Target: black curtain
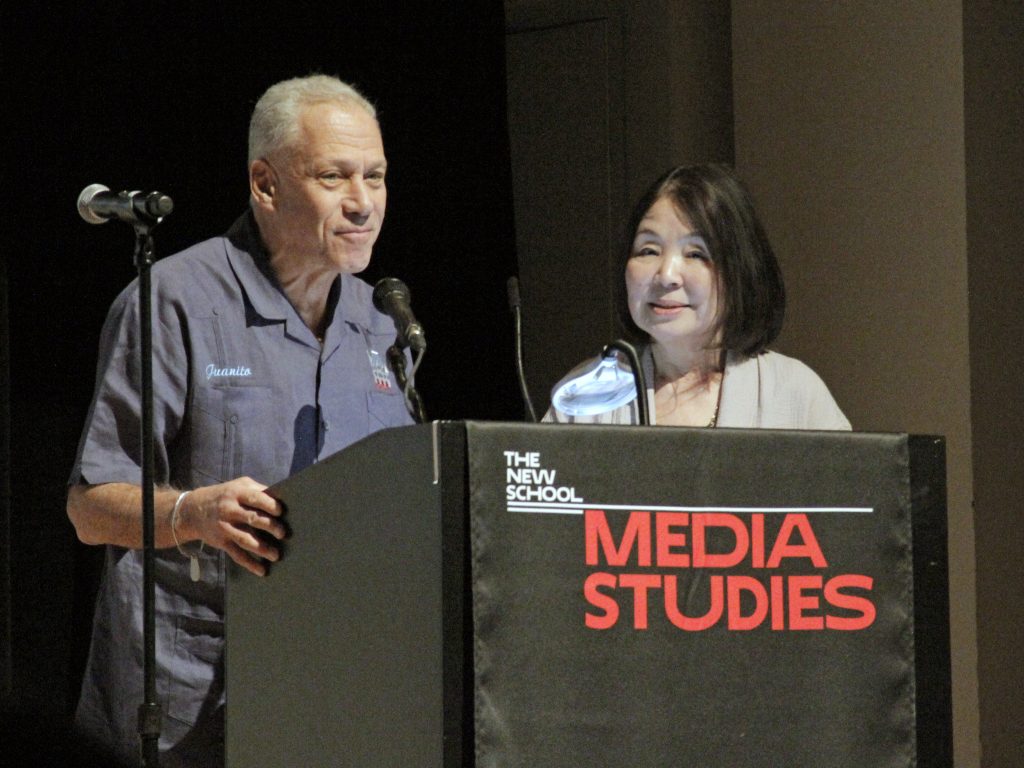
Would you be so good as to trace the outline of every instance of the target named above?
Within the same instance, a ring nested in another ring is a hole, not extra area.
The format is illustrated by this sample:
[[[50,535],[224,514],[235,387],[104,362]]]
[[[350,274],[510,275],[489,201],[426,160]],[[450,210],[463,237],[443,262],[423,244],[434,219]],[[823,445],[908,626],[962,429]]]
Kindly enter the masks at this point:
[[[3,331],[2,413],[9,411],[9,433],[0,443],[10,488],[2,510],[9,582],[0,580],[4,593],[4,715],[6,736],[60,729],[74,704],[87,645],[99,552],[78,544],[64,513],[65,484],[93,386],[97,340],[107,306],[134,274],[131,229],[119,223],[88,227],[75,212],[76,195],[90,182],[115,189],[156,189],[173,197],[176,208],[156,232],[158,258],[225,230],[247,203],[245,156],[248,117],[255,100],[273,81],[317,71],[337,75],[358,85],[377,104],[389,162],[387,219],[366,280],[392,274],[407,283],[431,344],[417,379],[431,418],[520,419],[523,412],[514,378],[511,326],[505,295],[505,280],[516,271],[504,88],[503,5],[501,1],[392,3],[388,2],[277,4],[273,6],[205,2],[4,4],[0,13],[0,60],[5,91],[5,218],[0,245],[7,294],[0,301],[10,320]]]

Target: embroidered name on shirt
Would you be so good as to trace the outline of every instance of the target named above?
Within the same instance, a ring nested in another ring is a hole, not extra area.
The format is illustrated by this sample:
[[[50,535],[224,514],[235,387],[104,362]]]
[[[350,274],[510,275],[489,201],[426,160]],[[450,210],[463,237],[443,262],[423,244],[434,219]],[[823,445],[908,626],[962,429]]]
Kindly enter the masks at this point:
[[[207,380],[220,377],[248,377],[252,376],[251,369],[246,366],[242,366],[218,368],[212,363],[206,367],[206,376]]]

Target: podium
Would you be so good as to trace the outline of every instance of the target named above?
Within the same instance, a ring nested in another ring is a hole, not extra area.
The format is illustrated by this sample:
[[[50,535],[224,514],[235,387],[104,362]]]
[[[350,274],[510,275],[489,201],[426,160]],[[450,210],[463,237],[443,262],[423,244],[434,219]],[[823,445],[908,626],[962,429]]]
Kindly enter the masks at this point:
[[[704,768],[952,766],[944,443],[941,438],[890,434],[436,422],[378,432],[272,488],[285,505],[290,534],[282,559],[263,580],[233,568],[228,578],[226,759],[229,768],[294,765],[320,766],[525,767],[700,766]]]

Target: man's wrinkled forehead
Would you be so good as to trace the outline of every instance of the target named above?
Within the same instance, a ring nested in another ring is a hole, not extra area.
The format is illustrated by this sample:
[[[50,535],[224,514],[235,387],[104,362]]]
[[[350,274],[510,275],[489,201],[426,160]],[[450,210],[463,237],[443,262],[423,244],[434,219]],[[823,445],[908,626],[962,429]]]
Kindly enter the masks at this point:
[[[311,147],[326,136],[342,139],[347,144],[378,154],[380,162],[384,160],[383,139],[377,119],[356,101],[317,101],[307,105],[297,114],[295,122],[281,146],[273,153],[281,155],[307,155]]]

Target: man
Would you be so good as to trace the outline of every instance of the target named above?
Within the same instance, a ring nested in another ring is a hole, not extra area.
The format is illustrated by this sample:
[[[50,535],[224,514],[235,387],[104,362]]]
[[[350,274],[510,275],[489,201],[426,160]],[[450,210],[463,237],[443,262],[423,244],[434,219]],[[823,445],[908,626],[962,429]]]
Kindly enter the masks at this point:
[[[223,762],[223,621],[226,557],[258,576],[279,556],[274,541],[284,538],[280,505],[264,491],[270,485],[380,428],[412,422],[383,360],[396,332],[392,321],[372,308],[370,286],[353,276],[367,266],[384,217],[386,160],[374,109],[354,88],[332,77],[314,76],[276,83],[258,101],[249,127],[250,209],[227,233],[157,263],[152,269],[153,293],[157,687],[162,712],[161,765],[217,765]],[[137,285],[133,283],[115,300],[102,333],[96,390],[70,481],[67,511],[82,542],[107,545],[105,572],[97,602],[92,646],[76,717],[78,730],[126,763],[138,762],[137,708],[142,701],[142,527]]]

